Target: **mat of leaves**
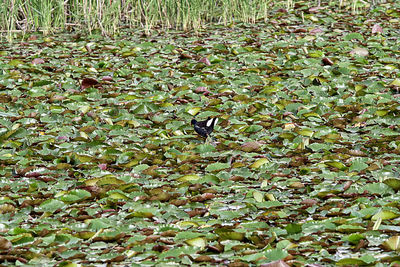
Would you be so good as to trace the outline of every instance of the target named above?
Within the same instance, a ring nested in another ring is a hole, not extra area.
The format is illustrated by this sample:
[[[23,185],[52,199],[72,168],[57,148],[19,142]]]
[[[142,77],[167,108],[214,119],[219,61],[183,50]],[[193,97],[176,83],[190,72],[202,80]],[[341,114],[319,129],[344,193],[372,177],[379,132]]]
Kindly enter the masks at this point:
[[[274,266],[268,263],[280,260],[295,266],[316,263],[323,265],[374,265],[380,263],[399,263],[400,219],[400,171],[399,96],[400,80],[399,3],[389,3],[355,16],[346,10],[340,12],[335,8],[309,8],[300,4],[293,11],[275,10],[266,23],[209,27],[197,33],[155,31],[152,36],[141,35],[141,29],[128,31],[113,39],[92,35],[59,34],[52,36],[31,35],[12,44],[3,43],[0,52],[0,260],[3,264],[86,266],[111,263],[115,266],[131,263],[135,266],[160,265],[183,265]],[[201,119],[214,116],[221,118],[213,133],[214,140],[206,143],[193,131],[189,121],[194,117]]]

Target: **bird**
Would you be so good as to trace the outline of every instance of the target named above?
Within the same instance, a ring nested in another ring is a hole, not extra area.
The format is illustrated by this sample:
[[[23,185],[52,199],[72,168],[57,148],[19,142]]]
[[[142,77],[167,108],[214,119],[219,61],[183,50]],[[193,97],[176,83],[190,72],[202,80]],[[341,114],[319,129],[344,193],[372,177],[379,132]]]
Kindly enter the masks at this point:
[[[218,118],[212,118],[208,117],[206,120],[202,121],[197,121],[196,119],[192,119],[190,123],[194,126],[194,130],[201,136],[207,139],[209,137],[218,121]]]

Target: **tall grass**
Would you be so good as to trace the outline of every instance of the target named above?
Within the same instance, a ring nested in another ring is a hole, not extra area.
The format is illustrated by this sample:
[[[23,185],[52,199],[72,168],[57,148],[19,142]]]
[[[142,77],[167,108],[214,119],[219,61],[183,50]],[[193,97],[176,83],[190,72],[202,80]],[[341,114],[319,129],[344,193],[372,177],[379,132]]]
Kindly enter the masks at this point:
[[[252,23],[267,19],[269,8],[273,6],[291,9],[297,0],[1,0],[4,2],[0,6],[0,29],[1,35],[11,39],[15,33],[23,33],[35,31],[41,31],[45,34],[64,30],[84,30],[89,32],[98,31],[105,35],[112,35],[116,33],[123,27],[140,27],[147,33],[160,28],[170,28],[186,30],[198,30],[208,23],[222,23],[226,25],[236,21]],[[336,1],[338,8],[345,6],[351,6],[354,11],[368,1],[380,1],[378,0],[324,0],[321,4],[330,4]],[[310,6],[316,5],[320,0],[308,1]]]

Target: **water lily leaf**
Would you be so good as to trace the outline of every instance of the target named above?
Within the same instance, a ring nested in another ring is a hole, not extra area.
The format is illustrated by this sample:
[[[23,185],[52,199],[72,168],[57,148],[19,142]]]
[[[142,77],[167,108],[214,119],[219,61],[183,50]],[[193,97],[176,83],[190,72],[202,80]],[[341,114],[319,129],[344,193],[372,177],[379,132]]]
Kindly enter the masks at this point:
[[[327,161],[329,162],[325,162],[325,164],[331,167],[337,168],[337,169],[341,170],[345,170],[347,169],[346,165],[343,164],[343,163],[336,161]]]
[[[18,128],[8,131],[2,135],[0,137],[0,142],[4,142],[2,141],[7,140],[13,138],[21,138],[25,137],[28,133],[26,129],[24,128],[19,128],[18,126]]]
[[[304,118],[313,117],[320,118],[320,115],[318,113],[312,112],[307,112],[309,113],[303,113],[302,116],[306,117]]]
[[[52,213],[59,209],[61,209],[66,206],[65,205],[64,202],[63,202],[59,200],[54,199],[50,199],[45,201],[41,204],[40,203],[39,209],[43,211]]]
[[[166,259],[170,260],[172,258],[177,258],[182,255],[193,255],[197,253],[199,248],[198,247],[190,246],[185,246],[183,247],[175,247],[165,251],[161,253],[159,257],[162,259],[168,258]]]
[[[276,261],[280,262],[278,261],[285,258],[289,255],[287,251],[283,249],[281,249],[275,248],[277,249],[273,249],[265,251],[263,256],[267,258],[269,260]],[[287,267],[283,265],[282,267]],[[281,265],[279,266],[281,267]]]
[[[290,234],[296,234],[301,232],[302,230],[302,226],[301,224],[297,224],[291,223],[293,224],[288,224],[285,228],[289,235]]]
[[[350,266],[348,265],[355,266],[363,266],[368,264],[364,261],[360,259],[354,258],[344,258],[346,259],[342,259],[336,262],[336,265],[341,266]]]
[[[141,77],[145,77],[152,78],[154,77],[154,73],[150,71],[142,71],[138,73]]]
[[[91,108],[89,105],[83,105],[85,106],[81,106],[79,109],[80,112],[84,114],[88,113],[88,111],[92,109]]]
[[[382,117],[386,116],[389,112],[389,110],[378,110],[375,112],[377,113],[375,114],[379,116]]]
[[[371,217],[377,213],[379,209],[375,207],[370,207],[372,208],[366,208],[362,209],[359,211],[362,216],[367,219],[371,218]]]
[[[386,179],[382,182],[384,183],[396,191],[398,191],[400,188],[400,179],[394,178],[389,178],[387,179]]]
[[[259,168],[265,164],[269,162],[269,159],[265,158],[261,158],[259,159],[252,164],[251,163],[250,168],[254,168],[255,169]]]
[[[33,83],[33,87],[39,87],[52,84],[54,83],[54,81],[44,80],[39,80],[41,81],[36,81]]]
[[[131,213],[132,217],[145,218],[150,218],[154,217],[154,215],[151,209],[144,209],[136,211],[135,210],[132,214]]]
[[[210,55],[212,56],[209,56],[209,61],[214,64],[214,63],[218,63],[222,62],[222,58],[221,60],[218,56],[214,55]]]
[[[297,245],[293,243],[288,240],[282,240],[278,242],[276,246],[277,249],[291,249],[297,247]]]
[[[400,87],[400,78],[397,78],[393,80],[390,84],[390,85]]]
[[[347,240],[353,244],[356,245],[358,244],[360,240],[365,239],[365,236],[361,234],[355,233],[356,234],[352,234],[346,237]]]
[[[209,172],[216,171],[217,171],[225,169],[230,168],[230,164],[228,163],[220,163],[216,162],[218,163],[213,163],[208,165],[205,169],[207,171],[211,171]]]
[[[140,172],[149,168],[150,166],[146,164],[142,164],[135,166],[134,171],[136,172]]]
[[[360,171],[366,169],[368,166],[369,165],[364,162],[366,160],[358,159],[357,159],[353,161],[351,167],[350,165],[349,171]]]
[[[79,132],[80,136],[85,139],[89,139],[89,136],[84,132]]]
[[[34,237],[30,236],[32,235],[28,233],[24,234],[23,234],[17,237],[12,239],[11,241],[14,246],[20,245],[28,243],[32,243],[30,242],[34,241]]]
[[[13,66],[15,67],[19,65],[23,65],[25,63],[22,61],[17,59],[13,59],[9,61],[8,64],[8,65]]]
[[[216,151],[215,147],[213,145],[207,144],[204,144],[197,146],[195,149],[196,152],[200,154],[211,152],[212,152]]]
[[[244,240],[245,236],[245,233],[237,232],[230,229],[223,228],[219,228],[215,230],[215,232],[221,239],[226,240],[236,240],[240,241]]]
[[[252,142],[247,142],[241,145],[241,150],[245,151],[246,152],[251,152],[258,151],[260,149],[261,145],[259,142],[251,141]]]
[[[260,125],[252,125],[248,127],[244,130],[246,131],[244,132],[251,133],[257,132],[262,130],[264,128]]]
[[[388,220],[400,217],[400,214],[395,213],[395,212],[384,210],[379,212],[373,216],[372,216],[371,220],[376,221],[378,218],[384,220]]]
[[[258,202],[263,202],[264,200],[264,196],[261,192],[257,191],[253,191],[253,194],[252,192],[254,199]]]
[[[180,177],[176,179],[176,180],[180,182],[195,181],[200,179],[201,178],[197,175],[186,175],[181,177]]]
[[[303,129],[296,131],[298,134],[309,137],[312,137],[314,133],[314,131],[307,129]]]
[[[89,227],[89,229],[96,231],[103,229],[112,227],[109,220],[105,218],[98,218],[90,220]]]
[[[356,33],[355,32],[347,34],[344,38],[344,40],[349,41],[354,39],[362,41],[364,40],[364,38],[360,33]]]
[[[278,261],[269,262],[271,263],[261,264],[260,267],[289,267],[288,263],[287,265],[283,260],[276,260]]]
[[[134,157],[136,153],[131,151],[129,152],[125,152],[119,155],[118,160],[117,158],[117,163],[120,164],[124,164],[128,162]]]
[[[82,232],[78,232],[75,236],[81,239],[87,240],[93,237],[96,233],[92,231],[80,231]]]
[[[349,225],[343,224],[345,225],[341,225],[337,227],[337,230],[344,233],[348,233],[361,231],[363,228],[361,226],[353,225]]]
[[[283,203],[279,201],[265,201],[261,203],[257,203],[257,207],[267,209],[274,207],[278,207],[283,205]]]
[[[158,109],[157,106],[154,105],[150,103],[141,103],[143,104],[139,104],[134,107],[133,108],[131,112],[134,114],[147,114],[151,112],[156,111]]]
[[[68,194],[62,196],[60,199],[61,200],[67,203],[75,203],[83,200],[87,198],[91,197],[91,195],[88,191],[80,189],[78,189],[68,192]]]
[[[130,198],[125,195],[119,192],[110,192],[112,193],[108,193],[109,198],[112,199],[119,200],[123,199],[121,200],[126,200]]]
[[[393,236],[391,237],[385,241],[384,242],[382,245],[388,250],[399,251],[400,249],[400,236]]]
[[[201,249],[204,249],[207,244],[207,240],[203,237],[196,237],[198,238],[194,238],[186,240],[185,239],[185,243],[186,243],[191,246],[197,247]]]
[[[198,227],[199,225],[199,224],[193,221],[181,221],[177,224],[181,227],[189,227],[193,226]],[[200,234],[199,234],[195,236],[200,236]],[[191,237],[190,237],[188,238],[193,238]]]
[[[268,193],[265,195],[266,199],[267,199],[271,201],[276,201],[276,199],[274,195],[270,193]]]
[[[94,158],[88,155],[74,154],[73,155],[77,161],[79,161],[81,163],[93,162],[94,159],[92,159]]]
[[[115,184],[118,185],[126,183],[124,181],[117,178],[113,175],[106,175],[100,178],[96,178],[85,180],[85,184],[89,186],[98,185],[96,186],[101,186],[111,184],[111,185]]]
[[[363,190],[367,190],[367,191],[372,193],[375,194],[379,194],[383,195],[392,192],[391,188],[387,185],[383,183],[372,183],[365,185],[363,188]]]
[[[293,140],[296,136],[295,134],[289,132],[286,132],[279,134],[279,137],[283,139]]]
[[[199,107],[192,107],[187,110],[185,111],[188,113],[194,116],[200,112],[201,110],[201,108]]]

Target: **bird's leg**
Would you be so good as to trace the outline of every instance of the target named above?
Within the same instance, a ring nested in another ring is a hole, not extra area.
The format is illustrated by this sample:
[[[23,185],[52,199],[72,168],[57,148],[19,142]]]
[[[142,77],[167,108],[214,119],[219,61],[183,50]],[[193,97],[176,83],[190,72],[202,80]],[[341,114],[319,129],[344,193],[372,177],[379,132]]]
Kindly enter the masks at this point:
[[[206,137],[205,144],[210,144],[214,146],[215,146],[215,141],[217,140],[210,135],[209,135]]]

